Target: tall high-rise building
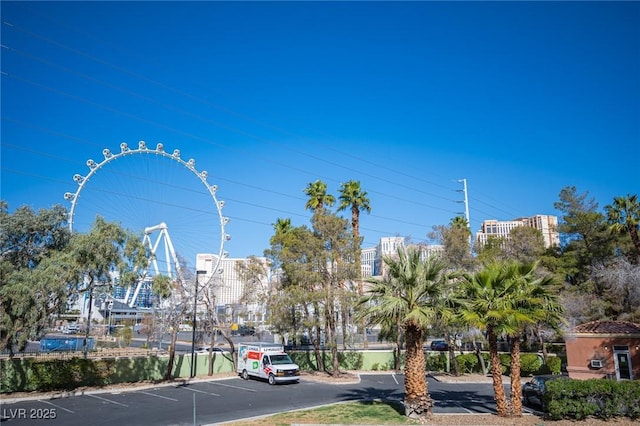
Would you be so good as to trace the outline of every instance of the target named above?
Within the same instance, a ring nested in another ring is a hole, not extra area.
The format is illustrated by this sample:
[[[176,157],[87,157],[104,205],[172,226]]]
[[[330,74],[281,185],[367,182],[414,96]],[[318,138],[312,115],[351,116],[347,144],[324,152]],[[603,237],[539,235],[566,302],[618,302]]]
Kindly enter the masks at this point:
[[[478,244],[482,245],[486,244],[489,238],[496,237],[507,239],[509,238],[511,230],[519,226],[527,226],[541,231],[544,241],[546,247],[558,246],[560,242],[557,227],[557,217],[548,215],[537,215],[530,217],[518,218],[510,221],[484,220],[481,226],[481,230],[476,233],[476,240]]]
[[[240,307],[238,306],[245,295],[245,282],[242,280],[238,271],[238,264],[249,261],[244,258],[224,258],[220,260],[216,271],[213,270],[216,264],[217,258],[216,254],[203,254],[201,253],[196,255],[196,269],[205,271],[204,276],[200,278],[200,284],[211,288],[215,301],[215,305],[221,310],[228,313],[229,309],[235,312],[244,311],[243,317],[248,321],[262,322],[264,318],[261,312],[264,309],[257,306],[261,303],[249,303]],[[267,286],[271,285],[269,275],[270,271],[267,265],[267,259],[260,257],[256,259],[264,264],[265,275],[260,277],[258,285],[262,289],[266,290]],[[256,287],[256,291],[261,290]],[[251,301],[251,295],[248,295]]]
[[[361,251],[361,269],[362,277],[365,278],[374,275],[377,247],[371,247],[367,248],[363,248]]]

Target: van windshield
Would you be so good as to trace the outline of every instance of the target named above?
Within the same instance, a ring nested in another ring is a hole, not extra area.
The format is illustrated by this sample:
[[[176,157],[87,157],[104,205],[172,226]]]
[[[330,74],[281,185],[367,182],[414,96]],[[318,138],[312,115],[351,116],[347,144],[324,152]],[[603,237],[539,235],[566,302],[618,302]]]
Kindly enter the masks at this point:
[[[272,365],[276,365],[291,364],[293,363],[289,356],[286,354],[280,354],[276,355],[270,355]]]

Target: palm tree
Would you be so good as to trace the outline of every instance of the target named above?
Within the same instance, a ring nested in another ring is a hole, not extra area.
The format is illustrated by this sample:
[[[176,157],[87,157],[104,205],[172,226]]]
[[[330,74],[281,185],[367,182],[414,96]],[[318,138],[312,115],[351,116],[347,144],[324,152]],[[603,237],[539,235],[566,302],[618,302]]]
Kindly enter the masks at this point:
[[[377,323],[394,324],[399,320],[405,335],[406,346],[405,367],[405,412],[407,416],[424,419],[431,415],[433,403],[428,392],[426,378],[424,348],[423,350],[425,328],[436,320],[439,314],[432,304],[434,300],[439,299],[446,285],[446,265],[438,256],[431,256],[423,260],[419,249],[414,247],[405,248],[400,247],[395,257],[385,257],[384,261],[388,267],[388,273],[391,280],[379,280],[371,279],[373,286],[361,300],[362,309],[358,316]]]
[[[351,222],[356,251],[355,256],[356,272],[359,283],[359,295],[362,296],[363,292],[363,287],[361,279],[360,254],[360,248],[359,219],[361,211],[371,212],[370,201],[367,196],[367,192],[363,191],[360,186],[360,182],[352,180],[341,184],[339,200],[340,198],[340,204],[337,211],[345,210],[351,208]]]
[[[544,322],[554,326],[563,321],[562,316],[563,309],[558,300],[558,289],[555,279],[550,276],[541,277],[536,275],[537,263],[529,263],[511,262],[505,265],[505,273],[511,281],[509,297],[513,306],[510,314],[507,320],[513,324],[515,331],[509,335],[511,360],[511,371],[510,412],[512,416],[522,416],[521,384],[520,341],[526,327]]]
[[[489,348],[491,369],[497,415],[506,417],[509,413],[509,408],[507,403],[502,381],[502,375],[497,342],[498,336],[506,331],[511,332],[516,331],[505,326],[506,311],[510,309],[510,305],[505,306],[504,293],[508,280],[503,271],[501,263],[493,263],[474,274],[466,274],[463,284],[463,291],[467,299],[467,303],[461,310],[460,314],[464,321],[470,325],[486,331]]]
[[[325,205],[331,207],[335,202],[335,198],[333,195],[327,194],[327,184],[319,180],[308,184],[304,191],[309,198],[305,206],[305,208],[317,213],[321,212]]]
[[[510,262],[494,262],[475,274],[466,274],[463,286],[468,301],[461,311],[462,318],[470,325],[486,330],[489,347],[493,383],[497,414],[501,416],[522,416],[520,372],[520,339],[527,325],[543,322],[555,322],[560,320],[562,309],[558,302],[554,279],[547,277],[536,277],[537,263]],[[508,335],[511,346],[511,400],[507,402],[502,382],[502,373],[498,354],[497,337],[503,334]]]
[[[291,220],[290,218],[278,218],[275,224],[273,224],[274,230],[277,236],[278,235],[285,234],[287,233],[292,229]]]
[[[361,267],[361,240],[359,232],[359,219],[361,210],[370,213],[371,209],[370,202],[366,192],[362,190],[359,181],[352,180],[341,184],[338,211],[346,210],[349,207],[351,211],[351,221],[354,245],[354,259],[356,279],[358,284],[358,295],[363,296],[363,287]],[[364,347],[367,348],[366,323],[361,325],[362,330]]]
[[[465,217],[461,216],[457,216],[452,219],[450,223],[452,227],[456,227],[465,229],[469,230],[469,224]]]
[[[640,218],[640,204],[637,195],[627,195],[627,197],[614,197],[613,204],[605,206],[608,221],[611,225],[611,229],[615,232],[627,232],[630,236],[636,252],[636,261],[640,262],[640,238],[639,234]]]

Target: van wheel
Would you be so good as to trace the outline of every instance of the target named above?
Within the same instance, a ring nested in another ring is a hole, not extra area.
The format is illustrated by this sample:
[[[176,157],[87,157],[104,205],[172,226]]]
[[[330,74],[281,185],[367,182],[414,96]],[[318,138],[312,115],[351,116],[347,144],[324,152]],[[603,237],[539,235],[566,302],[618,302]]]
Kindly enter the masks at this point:
[[[243,370],[241,374],[242,379],[247,380],[249,380],[249,376],[247,372],[247,370]]]
[[[269,384],[271,385],[275,385],[276,383],[276,382],[275,378],[273,374],[270,374],[268,380]]]

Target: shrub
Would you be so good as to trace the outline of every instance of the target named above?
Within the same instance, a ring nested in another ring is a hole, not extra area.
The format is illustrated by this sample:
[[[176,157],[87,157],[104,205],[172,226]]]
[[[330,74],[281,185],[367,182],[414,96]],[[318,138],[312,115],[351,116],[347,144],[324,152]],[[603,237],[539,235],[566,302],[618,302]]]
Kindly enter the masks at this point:
[[[446,371],[447,361],[447,354],[443,353],[439,353],[435,355],[429,355],[425,357],[426,365],[425,367],[427,371],[433,371],[442,372]]]
[[[551,356],[547,358],[547,362],[541,365],[537,373],[538,374],[561,374],[562,362],[561,358],[556,356]]]
[[[476,372],[478,372],[480,368],[477,356],[472,353],[468,353],[470,354],[465,354],[456,356],[456,361],[457,359],[459,369],[462,374],[466,374]]]
[[[501,372],[503,375],[506,374],[510,374],[511,358],[510,354],[500,353],[499,356],[501,368]]]
[[[548,408],[548,416],[553,420],[566,419],[572,419],[581,420],[591,416],[606,420],[616,417],[629,417],[635,419],[640,418],[640,410],[637,403],[640,399],[640,381],[630,381],[618,382],[611,380],[592,379],[588,380],[556,380],[546,383],[546,392],[544,398]]]
[[[541,357],[536,354],[532,353],[523,353],[520,355],[521,369],[521,376],[531,376],[537,373],[542,365],[543,361]]]

